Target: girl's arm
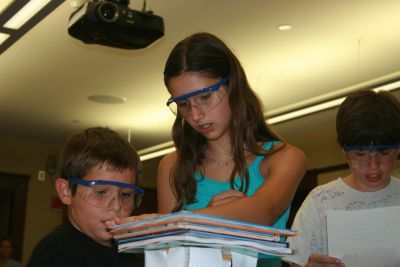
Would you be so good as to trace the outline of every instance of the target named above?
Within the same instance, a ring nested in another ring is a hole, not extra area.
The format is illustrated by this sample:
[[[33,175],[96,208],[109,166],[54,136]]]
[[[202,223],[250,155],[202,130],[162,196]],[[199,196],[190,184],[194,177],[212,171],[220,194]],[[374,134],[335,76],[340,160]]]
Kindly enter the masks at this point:
[[[265,159],[260,166],[260,170],[265,180],[262,186],[257,190],[253,196],[245,197],[241,197],[223,204],[211,206],[194,211],[196,212],[256,223],[268,225],[272,225],[289,205],[305,172],[306,166],[306,158],[304,153],[299,149],[287,143],[285,146]],[[159,213],[168,213],[172,211],[177,202],[172,189],[169,179],[170,172],[176,158],[176,153],[173,152],[162,159],[159,165],[157,182],[158,210]]]
[[[176,197],[175,197],[173,189],[173,185],[170,184],[170,178],[169,178],[171,170],[177,158],[176,152],[172,152],[164,157],[160,162],[158,167],[157,184],[157,191],[158,209],[158,213],[170,213],[175,207],[177,203]]]
[[[228,203],[196,210],[196,212],[256,223],[268,225],[272,225],[290,204],[306,169],[306,156],[301,150],[289,144],[285,144],[281,149],[264,159],[260,167],[260,170],[265,180],[261,187],[257,190],[253,196],[239,198]]]

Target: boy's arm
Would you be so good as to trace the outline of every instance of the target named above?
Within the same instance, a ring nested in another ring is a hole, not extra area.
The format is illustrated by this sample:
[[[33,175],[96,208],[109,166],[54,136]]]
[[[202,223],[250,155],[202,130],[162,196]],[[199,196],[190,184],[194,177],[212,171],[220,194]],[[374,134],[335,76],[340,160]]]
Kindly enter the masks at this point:
[[[345,266],[339,259],[331,257],[326,255],[320,254],[311,254],[308,261],[304,266],[305,267],[343,267]],[[290,263],[290,267],[304,267],[295,263]]]
[[[346,266],[338,259],[327,255],[318,254],[314,253],[316,254],[311,254],[308,260],[308,263],[305,264],[304,267],[342,267]],[[297,267],[300,265],[295,264],[292,266]]]

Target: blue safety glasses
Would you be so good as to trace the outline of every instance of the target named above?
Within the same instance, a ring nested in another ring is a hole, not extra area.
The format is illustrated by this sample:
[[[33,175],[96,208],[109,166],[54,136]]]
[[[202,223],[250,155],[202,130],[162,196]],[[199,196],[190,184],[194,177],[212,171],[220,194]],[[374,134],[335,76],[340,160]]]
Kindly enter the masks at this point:
[[[350,146],[344,145],[344,149],[347,153],[348,157],[351,161],[370,164],[373,159],[375,163],[389,163],[395,161],[399,152],[400,144],[394,145],[388,145],[366,146]]]
[[[387,145],[369,146],[347,146],[345,143],[344,145],[344,149],[346,152],[354,150],[379,150],[394,149],[398,149],[400,148],[400,144],[391,145]]]
[[[85,180],[73,178],[68,181],[73,185],[80,185],[84,187],[77,191],[80,197],[88,203],[96,207],[103,208],[108,207],[114,200],[118,200],[121,208],[125,210],[132,210],[139,207],[141,203],[144,193],[143,189],[133,184],[130,184],[113,181],[101,180]]]
[[[207,110],[211,110],[220,104],[223,98],[215,92],[220,89],[222,85],[226,85],[229,81],[229,77],[225,77],[215,84],[209,87],[197,90],[174,98],[172,97],[168,100],[166,104],[176,116],[178,112],[185,118],[191,116],[192,112],[192,108],[195,107],[199,110],[203,112]]]

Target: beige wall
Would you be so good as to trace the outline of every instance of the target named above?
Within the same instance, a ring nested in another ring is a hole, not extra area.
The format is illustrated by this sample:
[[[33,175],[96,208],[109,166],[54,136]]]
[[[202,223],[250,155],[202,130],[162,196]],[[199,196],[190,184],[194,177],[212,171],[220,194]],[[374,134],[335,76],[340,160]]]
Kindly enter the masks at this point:
[[[140,187],[149,188],[156,188],[156,181],[158,166],[159,161],[162,157],[145,161],[143,163],[142,179],[139,182]]]

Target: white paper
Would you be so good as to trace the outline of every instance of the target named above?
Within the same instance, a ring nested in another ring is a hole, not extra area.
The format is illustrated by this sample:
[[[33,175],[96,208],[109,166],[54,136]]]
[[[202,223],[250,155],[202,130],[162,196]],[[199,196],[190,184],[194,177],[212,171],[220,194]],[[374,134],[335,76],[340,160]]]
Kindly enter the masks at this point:
[[[202,267],[207,266],[220,267],[224,267],[221,249],[206,248],[188,247],[174,247],[169,249],[151,250],[145,250],[145,267]]]
[[[222,267],[224,266],[223,262],[222,253],[221,249],[207,248],[190,247],[190,263],[187,267],[210,267],[208,266]]]
[[[366,267],[390,267],[400,267],[400,206],[349,211],[343,210],[331,210],[327,211],[327,223],[328,245],[329,255],[340,259],[345,263],[346,267],[357,267],[361,266]]]
[[[255,257],[249,256],[239,253],[231,252],[232,258],[232,267],[256,267],[257,265],[257,258]]]

